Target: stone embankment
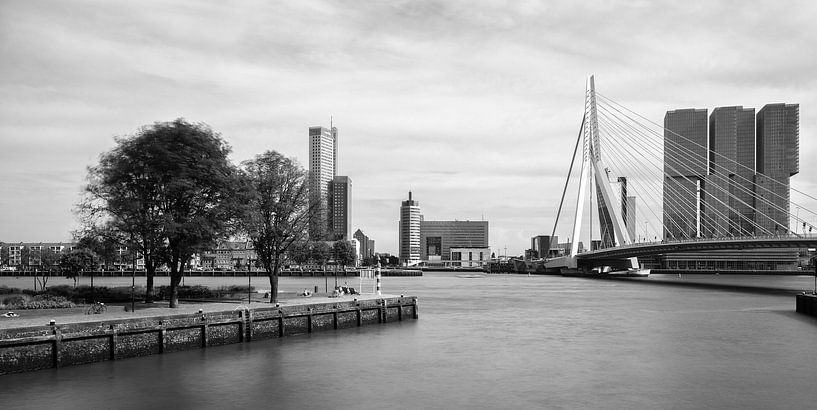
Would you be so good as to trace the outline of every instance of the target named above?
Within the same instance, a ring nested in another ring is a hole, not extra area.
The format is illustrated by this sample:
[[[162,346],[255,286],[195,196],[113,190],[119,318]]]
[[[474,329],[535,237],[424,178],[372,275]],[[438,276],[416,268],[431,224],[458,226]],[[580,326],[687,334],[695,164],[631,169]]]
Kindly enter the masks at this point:
[[[144,317],[17,328],[0,329],[0,374],[4,374],[158,354],[309,333],[414,319],[418,318],[417,297],[384,296],[358,299],[324,299],[306,303],[255,308],[238,307],[233,310]]]

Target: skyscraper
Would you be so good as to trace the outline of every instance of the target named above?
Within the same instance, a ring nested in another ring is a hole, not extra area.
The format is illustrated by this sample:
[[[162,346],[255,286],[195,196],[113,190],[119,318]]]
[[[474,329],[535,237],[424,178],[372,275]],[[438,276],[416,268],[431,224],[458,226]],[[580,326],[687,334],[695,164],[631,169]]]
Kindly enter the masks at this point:
[[[420,241],[422,217],[420,210],[419,202],[413,200],[411,191],[410,190],[408,200],[402,202],[400,210],[399,233],[399,258],[401,263],[412,264],[416,263],[420,261]]]
[[[756,209],[755,220],[760,233],[783,233],[788,230],[790,209],[789,201],[790,189],[790,177],[799,172],[799,104],[767,104],[757,113],[756,164],[757,171],[755,205]]]
[[[744,108],[740,106],[714,108],[710,116],[709,139],[709,174],[706,181],[704,204],[705,225],[707,236],[735,236],[750,235],[754,233],[753,187],[755,163],[755,108]]]
[[[664,164],[663,213],[664,239],[692,238],[698,236],[702,202],[702,186],[707,173],[707,109],[680,109],[666,112],[664,120]]]
[[[361,229],[357,229],[354,234],[353,237],[359,241],[361,245],[361,258],[372,257],[375,253],[375,241],[371,239],[363,233]]]
[[[309,236],[315,240],[326,240],[329,236],[329,211],[329,194],[330,186],[337,172],[337,127],[329,129],[319,126],[309,127],[309,194],[310,208],[315,209],[316,214],[309,226]]]
[[[351,238],[351,203],[352,181],[348,176],[335,176],[331,182],[329,194],[329,216],[330,240],[347,240]]]

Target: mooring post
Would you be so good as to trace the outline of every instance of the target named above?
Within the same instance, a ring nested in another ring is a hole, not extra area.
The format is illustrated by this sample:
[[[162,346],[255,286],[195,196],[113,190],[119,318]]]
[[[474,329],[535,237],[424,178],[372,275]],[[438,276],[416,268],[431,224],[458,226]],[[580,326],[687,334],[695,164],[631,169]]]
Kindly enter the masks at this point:
[[[112,324],[110,327],[111,332],[110,339],[110,355],[109,357],[111,361],[116,360],[116,353],[118,337],[117,330],[116,326]]]

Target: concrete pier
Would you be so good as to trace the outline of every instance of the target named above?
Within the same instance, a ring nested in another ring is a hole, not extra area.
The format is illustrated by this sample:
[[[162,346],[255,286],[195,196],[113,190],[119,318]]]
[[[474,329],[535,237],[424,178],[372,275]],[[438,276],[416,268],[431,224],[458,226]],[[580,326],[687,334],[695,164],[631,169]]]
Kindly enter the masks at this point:
[[[817,295],[806,293],[805,292],[796,295],[796,310],[798,313],[805,314],[810,316],[817,317]]]
[[[82,322],[29,327],[0,329],[0,374],[15,373],[57,367],[165,353],[324,331],[414,319],[418,318],[417,297],[380,296],[368,298],[352,299],[348,297],[335,300],[323,298],[312,303],[257,307],[238,306],[230,310],[108,320],[93,322]]]

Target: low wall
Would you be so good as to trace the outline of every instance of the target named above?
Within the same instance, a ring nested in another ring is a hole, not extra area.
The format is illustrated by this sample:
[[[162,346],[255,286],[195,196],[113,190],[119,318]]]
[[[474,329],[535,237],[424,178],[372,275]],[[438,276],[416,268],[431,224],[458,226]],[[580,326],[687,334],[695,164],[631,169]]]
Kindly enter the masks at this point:
[[[279,277],[359,277],[359,272],[355,270],[339,271],[325,270],[307,270],[301,271],[297,270],[287,271],[279,272]],[[269,277],[265,271],[194,271],[184,271],[184,277],[245,277],[249,276],[258,277]],[[92,276],[96,278],[105,277],[146,277],[146,271],[138,271],[134,272],[125,270],[127,271],[104,271],[86,272],[80,277],[87,278]],[[30,271],[1,271],[0,277],[34,277],[32,276],[64,277],[64,274],[55,272],[43,273],[41,272],[37,273]],[[383,269],[381,275],[384,277],[394,277],[423,276],[422,270],[398,269]],[[154,277],[169,277],[170,273],[167,271],[156,271]]]
[[[9,329],[0,329],[0,374],[23,372],[55,367],[142,356],[281,337],[292,335],[413,319],[418,317],[416,297],[386,297],[386,298],[258,308],[242,310],[138,318]]]
[[[805,293],[801,293],[796,295],[796,312],[804,314],[811,316],[817,317],[817,295]]]

